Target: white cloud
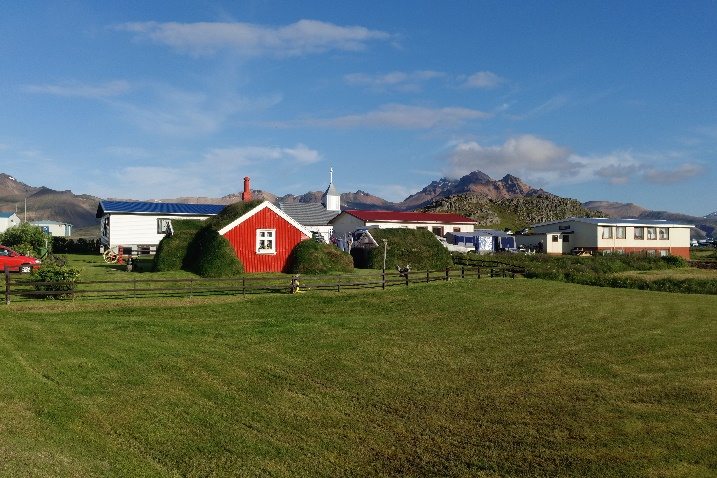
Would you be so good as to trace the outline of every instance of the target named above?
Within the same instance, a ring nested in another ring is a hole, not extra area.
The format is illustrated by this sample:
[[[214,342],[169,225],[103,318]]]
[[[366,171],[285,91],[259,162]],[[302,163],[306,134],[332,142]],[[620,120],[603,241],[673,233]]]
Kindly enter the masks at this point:
[[[489,114],[478,110],[459,107],[432,108],[399,104],[387,104],[376,110],[360,114],[350,115],[327,119],[314,119],[302,120],[300,124],[346,128],[366,127],[373,128],[426,129],[457,126],[471,120],[484,119],[490,116]]]
[[[509,173],[524,177],[538,173],[546,173],[573,174],[579,165],[570,159],[570,153],[566,148],[560,147],[549,141],[532,135],[523,135],[508,139],[505,143],[499,146],[483,146],[474,141],[462,142],[453,146],[451,151],[446,155],[447,166],[445,174],[450,177],[459,177],[475,170],[480,170],[493,177],[499,177]]]
[[[357,86],[362,86],[380,91],[388,90],[407,91],[420,91],[424,83],[433,79],[445,77],[445,73],[429,70],[422,70],[418,71],[408,72],[397,71],[381,74],[376,74],[356,73],[345,75],[344,79],[347,84]]]
[[[594,181],[605,181],[614,185],[624,185],[636,179],[641,179],[653,183],[672,183],[686,180],[703,172],[705,168],[701,165],[694,163],[685,163],[671,167],[658,167],[654,165],[673,163],[677,155],[673,153],[651,154],[617,151],[602,155],[592,155],[588,156],[576,154],[548,140],[531,135],[524,135],[510,138],[502,145],[494,146],[484,146],[474,141],[459,142],[451,145],[449,151],[442,157],[446,163],[444,174],[449,177],[459,177],[475,170],[479,170],[493,177],[501,177],[506,174],[513,174],[534,185],[549,186],[584,183]]]
[[[466,80],[463,83],[463,87],[470,88],[489,89],[494,88],[502,84],[505,80],[493,72],[487,71],[480,71],[468,76]]]
[[[98,84],[87,84],[72,82],[61,84],[25,85],[22,90],[30,93],[55,95],[56,96],[77,97],[93,99],[98,99],[119,96],[128,92],[131,88],[129,82],[122,80],[116,80]]]
[[[261,56],[265,55],[279,57],[298,56],[335,50],[342,51],[356,51],[364,49],[370,41],[388,41],[393,37],[388,33],[359,26],[341,26],[325,22],[304,19],[285,26],[269,26],[236,22],[161,23],[157,22],[147,22],[127,23],[116,26],[116,29],[133,33],[139,38],[166,45],[180,52],[198,56],[215,54],[218,50],[227,50],[243,56]]]
[[[705,169],[702,165],[691,163],[685,163],[674,168],[668,169],[659,169],[650,167],[645,169],[643,173],[643,176],[645,180],[651,183],[666,184],[670,184],[683,181],[703,173]]]

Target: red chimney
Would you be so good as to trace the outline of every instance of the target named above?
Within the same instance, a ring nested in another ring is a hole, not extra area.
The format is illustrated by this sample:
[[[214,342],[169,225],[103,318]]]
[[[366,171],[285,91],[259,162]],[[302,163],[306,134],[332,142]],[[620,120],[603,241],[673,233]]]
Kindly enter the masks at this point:
[[[244,178],[244,190],[242,194],[242,201],[250,201],[252,197],[251,195],[250,184],[250,179],[248,176]]]

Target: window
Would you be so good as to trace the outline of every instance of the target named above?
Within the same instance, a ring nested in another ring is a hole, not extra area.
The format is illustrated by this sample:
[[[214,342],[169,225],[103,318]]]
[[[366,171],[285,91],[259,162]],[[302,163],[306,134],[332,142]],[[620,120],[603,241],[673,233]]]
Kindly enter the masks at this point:
[[[562,239],[564,243],[570,242],[570,236],[568,235],[564,235],[563,234]]]
[[[602,239],[612,239],[613,237],[613,230],[611,226],[603,226],[601,227],[602,231]]]
[[[658,228],[658,236],[660,240],[669,240],[669,228]]]
[[[433,227],[432,230],[433,233],[438,236],[442,236],[443,234],[443,227]]]
[[[669,251],[667,250],[660,250],[659,253],[660,257],[665,257],[669,255]]]
[[[559,242],[559,235],[552,235],[552,242]]]
[[[647,256],[654,256],[656,255],[656,251],[654,250],[647,250],[646,252]]]
[[[460,227],[453,227],[453,232],[461,232],[461,231]]]
[[[257,232],[257,253],[276,253],[275,244],[275,230],[271,229],[258,229]]]
[[[624,226],[617,226],[615,231],[616,233],[616,239],[625,239],[626,237],[626,227]]]
[[[647,239],[650,240],[656,240],[657,238],[656,232],[656,228],[654,227],[648,227],[647,230]]]
[[[172,230],[171,227],[171,219],[165,218],[158,218],[157,221],[157,234],[166,234],[167,232]]]
[[[644,228],[642,227],[635,227],[634,230],[634,239],[637,240],[644,240]]]

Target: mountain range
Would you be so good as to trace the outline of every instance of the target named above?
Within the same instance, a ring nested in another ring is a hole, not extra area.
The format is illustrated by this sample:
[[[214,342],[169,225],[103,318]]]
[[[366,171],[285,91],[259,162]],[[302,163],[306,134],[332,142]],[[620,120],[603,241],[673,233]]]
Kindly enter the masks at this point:
[[[651,211],[637,205],[605,201],[591,201],[583,203],[573,199],[559,197],[544,190],[531,187],[515,176],[507,175],[497,181],[479,170],[457,179],[440,178],[400,202],[391,202],[361,190],[341,194],[342,209],[450,211],[470,216],[482,226],[518,229],[534,223],[560,219],[571,216],[603,216],[674,220],[698,225],[695,237],[712,236],[717,228],[717,211],[704,217],[698,217],[663,211]],[[30,186],[7,174],[0,173],[0,211],[16,211],[23,220],[54,220],[72,223],[76,229],[94,227],[98,224],[95,215],[100,198],[83,194],[77,195],[68,190],[58,191],[42,186]],[[262,190],[252,190],[253,197],[277,203],[320,203],[323,191],[311,191],[301,195],[288,194],[281,196]],[[228,204],[241,201],[241,193],[233,193],[220,198],[190,197],[151,199],[161,202]]]

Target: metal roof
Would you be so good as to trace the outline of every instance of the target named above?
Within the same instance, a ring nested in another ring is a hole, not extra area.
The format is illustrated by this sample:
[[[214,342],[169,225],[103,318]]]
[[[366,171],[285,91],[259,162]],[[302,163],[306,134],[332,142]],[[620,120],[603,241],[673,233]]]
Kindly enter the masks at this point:
[[[105,214],[124,214],[173,215],[204,216],[211,216],[217,214],[224,209],[225,205],[172,203],[148,202],[118,201],[106,201],[104,200],[99,203],[96,217],[100,218]]]
[[[9,218],[16,214],[14,211],[0,211],[0,218]]]
[[[307,226],[311,226],[328,225],[329,221],[339,214],[339,211],[328,211],[323,205],[316,203],[280,203],[279,208],[296,221],[302,225]]]
[[[475,224],[474,220],[461,215],[450,213],[432,213],[410,212],[382,211],[366,210],[348,210],[344,212],[364,221],[377,222],[402,222],[425,223],[448,223]]]
[[[660,219],[621,218],[598,218],[576,217],[571,217],[566,219],[541,223],[532,225],[534,227],[562,224],[568,222],[578,222],[599,225],[624,226],[655,226],[690,227],[695,227],[691,224],[681,223]]]

